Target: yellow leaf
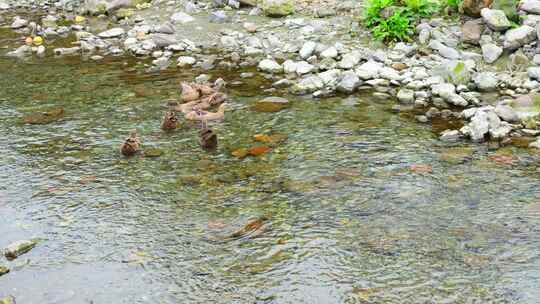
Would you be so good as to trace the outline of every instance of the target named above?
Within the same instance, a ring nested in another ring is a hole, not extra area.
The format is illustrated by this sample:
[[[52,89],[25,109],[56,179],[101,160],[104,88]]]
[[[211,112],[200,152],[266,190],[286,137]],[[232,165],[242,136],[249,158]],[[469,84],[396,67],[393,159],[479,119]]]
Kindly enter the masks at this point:
[[[85,17],[77,15],[75,18],[75,23],[81,23],[85,21]]]
[[[38,46],[42,44],[43,42],[43,38],[39,36],[35,36],[37,37],[34,37],[33,41],[34,45]]]

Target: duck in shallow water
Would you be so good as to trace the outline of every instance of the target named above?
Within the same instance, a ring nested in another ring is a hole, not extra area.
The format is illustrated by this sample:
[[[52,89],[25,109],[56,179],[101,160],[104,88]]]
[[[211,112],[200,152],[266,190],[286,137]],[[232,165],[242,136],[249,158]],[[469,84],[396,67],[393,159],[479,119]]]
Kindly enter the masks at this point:
[[[120,150],[123,155],[126,156],[132,156],[139,152],[140,150],[140,140],[139,138],[136,130],[133,130],[130,134],[130,135],[125,141],[122,145]]]
[[[222,103],[219,107],[217,112],[210,112],[202,110],[194,110],[186,114],[186,119],[191,120],[206,121],[219,120],[223,120],[226,107],[227,107],[227,103]]]
[[[207,127],[206,121],[204,121],[203,120],[201,129],[199,133],[199,143],[202,149],[208,151],[214,151],[217,149],[218,141],[216,133],[212,130]]]
[[[167,111],[164,116],[162,120],[161,127],[162,130],[166,131],[170,131],[174,130],[179,127],[179,122],[175,112],[173,111]]]

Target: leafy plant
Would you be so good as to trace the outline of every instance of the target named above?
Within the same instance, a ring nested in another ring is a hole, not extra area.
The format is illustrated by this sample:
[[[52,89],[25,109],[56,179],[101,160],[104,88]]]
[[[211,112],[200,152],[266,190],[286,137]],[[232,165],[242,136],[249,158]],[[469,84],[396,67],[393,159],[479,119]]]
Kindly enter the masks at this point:
[[[392,41],[403,41],[410,40],[410,36],[414,34],[414,29],[411,23],[411,19],[407,16],[407,12],[403,9],[399,9],[394,12],[388,19],[384,19],[380,20],[379,24],[373,28],[373,34],[376,39],[382,40],[387,42]]]
[[[367,3],[366,8],[364,11],[364,21],[365,25],[369,28],[376,26],[382,19],[381,14],[381,10],[390,6],[394,4],[394,0],[368,0]]]
[[[409,13],[412,18],[423,17],[427,17],[432,15],[436,13],[440,10],[439,4],[430,0],[403,0],[404,5],[407,9],[407,13]],[[450,0],[453,1],[458,1],[456,0]]]
[[[446,6],[452,8],[457,9],[460,5],[462,1],[463,0],[446,0]]]

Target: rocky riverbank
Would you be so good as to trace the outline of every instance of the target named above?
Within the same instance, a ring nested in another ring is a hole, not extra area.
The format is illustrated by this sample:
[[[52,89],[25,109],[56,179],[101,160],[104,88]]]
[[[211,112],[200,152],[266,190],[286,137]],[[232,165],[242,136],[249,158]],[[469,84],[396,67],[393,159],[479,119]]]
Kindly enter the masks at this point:
[[[374,98],[383,101],[396,100],[395,110],[413,109],[424,114],[417,115],[418,122],[427,123],[435,117],[462,119],[465,126],[457,130],[445,130],[440,137],[442,141],[456,141],[466,138],[476,141],[488,140],[502,144],[511,142],[513,138],[527,138],[532,148],[539,148],[537,121],[540,109],[540,50],[537,45],[540,29],[540,0],[526,0],[519,5],[522,25],[511,24],[502,10],[481,8],[479,17],[439,18],[424,20],[418,24],[416,41],[396,44],[390,47],[372,41],[368,32],[359,25],[358,17],[362,9],[357,1],[327,2],[311,5],[281,0],[264,0],[257,6],[246,0],[196,2],[186,1],[87,1],[80,3],[72,1],[26,2],[0,0],[0,26],[9,28],[22,36],[34,37],[18,47],[1,54],[19,60],[29,56],[83,56],[97,61],[106,56],[128,55],[151,62],[151,70],[196,68],[203,71],[214,69],[238,69],[254,67],[268,79],[269,87],[265,90],[270,94],[279,94],[283,91],[296,94],[310,94],[317,99],[337,94],[352,94],[360,90],[372,90]],[[72,45],[49,49],[48,43],[60,39],[69,40]],[[252,73],[243,73],[246,78]]]

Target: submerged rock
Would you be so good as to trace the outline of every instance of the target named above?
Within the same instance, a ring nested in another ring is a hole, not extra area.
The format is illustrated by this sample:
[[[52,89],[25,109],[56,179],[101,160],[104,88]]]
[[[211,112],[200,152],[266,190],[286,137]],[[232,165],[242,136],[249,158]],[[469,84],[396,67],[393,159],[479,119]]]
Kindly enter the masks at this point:
[[[184,24],[189,23],[195,20],[193,17],[183,12],[177,12],[172,15],[170,19],[172,23],[178,24]]]
[[[63,118],[65,114],[64,108],[58,108],[46,112],[38,113],[31,114],[23,118],[24,123],[29,124],[46,124],[54,122],[59,120]]]
[[[23,241],[18,241],[11,244],[6,248],[5,247],[4,253],[5,257],[9,260],[11,260],[15,259],[21,255],[28,252],[32,249],[37,245],[37,241],[33,240],[21,240]]]
[[[290,106],[290,102],[286,99],[285,98],[272,96],[273,97],[267,97],[261,100],[257,101],[253,107],[252,106],[252,110],[259,112],[277,112],[282,110]]]

